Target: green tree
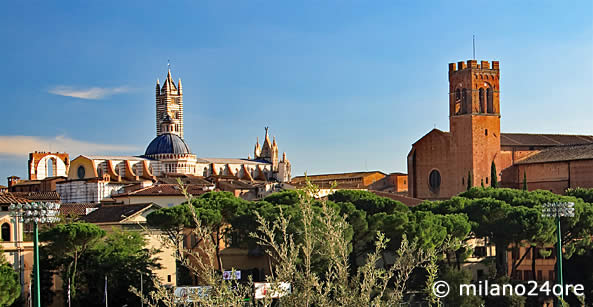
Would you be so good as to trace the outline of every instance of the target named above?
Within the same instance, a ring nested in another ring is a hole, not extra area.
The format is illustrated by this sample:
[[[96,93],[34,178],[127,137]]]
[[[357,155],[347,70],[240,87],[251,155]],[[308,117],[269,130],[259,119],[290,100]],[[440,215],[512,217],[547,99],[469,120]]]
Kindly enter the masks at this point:
[[[471,175],[471,171],[468,171],[467,188],[467,190],[470,190],[473,186],[473,180]]]
[[[491,168],[491,187],[493,188],[497,188],[498,186],[498,177],[496,169],[496,165],[495,165],[494,161],[492,161]]]
[[[522,187],[523,191],[528,191],[527,185],[527,181],[526,172],[524,169],[523,184],[523,186]]]
[[[57,263],[56,263],[62,273],[65,288],[68,288],[68,280],[70,284],[70,291],[72,299],[76,298],[77,276],[80,274],[77,272],[79,260],[105,235],[105,232],[95,225],[88,223],[75,222],[67,224],[59,224],[40,234],[40,239],[47,243],[45,249]]]
[[[17,273],[12,266],[8,263],[4,257],[4,253],[0,245],[0,306],[9,306],[19,298],[20,296],[21,289],[19,281],[19,277]]]
[[[472,307],[477,306],[481,306],[483,303],[483,299],[478,296],[472,295],[459,295],[460,284],[471,284],[472,280],[472,275],[471,271],[464,269],[457,269],[444,265],[443,264],[439,270],[439,279],[447,282],[451,290],[447,296],[443,300],[446,306]]]
[[[81,305],[92,306],[103,299],[104,287],[104,275],[108,280],[109,304],[116,303],[120,305],[137,306],[141,302],[129,291],[131,285],[140,288],[141,274],[143,278],[143,287],[146,292],[154,291],[156,277],[152,272],[161,267],[154,255],[159,251],[147,249],[147,242],[142,233],[138,231],[128,231],[113,229],[113,231],[107,234],[104,239],[97,243],[81,260],[81,270],[80,278],[87,288],[84,294],[79,295]]]

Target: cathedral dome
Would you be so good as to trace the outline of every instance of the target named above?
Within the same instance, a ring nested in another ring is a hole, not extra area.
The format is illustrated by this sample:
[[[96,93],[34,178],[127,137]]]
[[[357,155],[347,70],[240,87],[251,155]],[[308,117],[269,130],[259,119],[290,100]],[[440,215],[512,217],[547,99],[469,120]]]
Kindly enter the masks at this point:
[[[165,133],[158,136],[154,139],[151,142],[148,146],[145,153],[146,156],[152,155],[163,154],[191,154],[191,150],[184,140],[176,134],[170,133]]]

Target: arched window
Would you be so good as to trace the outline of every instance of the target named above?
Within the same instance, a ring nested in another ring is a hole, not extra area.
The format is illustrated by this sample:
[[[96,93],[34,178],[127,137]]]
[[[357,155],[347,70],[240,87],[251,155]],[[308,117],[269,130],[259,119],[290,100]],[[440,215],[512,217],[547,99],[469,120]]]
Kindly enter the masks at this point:
[[[9,223],[3,223],[1,227],[1,235],[2,241],[7,242],[11,241],[11,238],[10,227]]]
[[[46,160],[47,166],[46,178],[47,177],[56,177],[55,166],[57,166],[57,163],[55,159],[56,158],[50,158]]]
[[[480,113],[485,113],[486,110],[485,105],[485,92],[483,88],[480,88],[479,91],[479,107]]]
[[[440,174],[438,170],[432,170],[429,176],[429,187],[432,192],[436,193],[439,191],[441,182],[441,178]]]
[[[494,113],[493,98],[493,92],[492,88],[488,88],[487,91],[487,113]]]
[[[468,112],[468,98],[467,89],[463,89],[462,92],[462,105],[461,109],[462,109],[460,113],[463,114],[471,113],[472,112]]]

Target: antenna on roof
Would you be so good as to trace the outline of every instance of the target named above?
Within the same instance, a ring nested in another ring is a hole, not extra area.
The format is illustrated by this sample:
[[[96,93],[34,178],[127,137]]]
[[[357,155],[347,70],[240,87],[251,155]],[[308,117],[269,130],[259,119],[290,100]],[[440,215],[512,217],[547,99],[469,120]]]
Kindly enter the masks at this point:
[[[475,52],[475,35],[472,35],[473,51],[473,57],[474,61],[476,59]]]

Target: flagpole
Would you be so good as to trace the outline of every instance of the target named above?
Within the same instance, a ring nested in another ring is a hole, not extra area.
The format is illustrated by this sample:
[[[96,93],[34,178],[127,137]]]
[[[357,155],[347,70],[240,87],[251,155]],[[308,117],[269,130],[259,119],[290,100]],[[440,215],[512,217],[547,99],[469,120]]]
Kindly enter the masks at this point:
[[[71,281],[69,277],[68,290],[68,306],[71,307]]]
[[[140,277],[140,282],[141,298],[141,307],[145,306],[143,304],[143,277],[141,272]]]
[[[107,277],[105,274],[105,306],[108,307],[108,298],[107,283]]]

